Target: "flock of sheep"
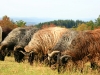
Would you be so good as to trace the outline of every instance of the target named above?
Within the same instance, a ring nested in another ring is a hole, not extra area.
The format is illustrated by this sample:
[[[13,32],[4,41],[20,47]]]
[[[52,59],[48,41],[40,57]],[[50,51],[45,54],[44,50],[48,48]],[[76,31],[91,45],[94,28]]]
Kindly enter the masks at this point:
[[[67,64],[72,62],[74,67],[82,72],[83,72],[84,64],[88,62],[92,63],[91,64],[91,68],[94,69],[96,65],[96,69],[100,72],[100,29],[91,30],[83,31],[79,31],[71,30],[66,28],[58,27],[52,27],[41,29],[34,27],[20,27],[13,29],[6,37],[2,42],[1,40],[0,48],[0,60],[4,61],[6,55],[12,52],[13,52],[15,60],[15,61],[19,63],[25,60],[26,59],[28,59],[28,61],[30,64],[31,66],[34,62],[35,61],[39,61],[40,63],[44,63],[50,66],[55,65],[55,67],[58,71],[58,73],[62,72],[62,71],[66,70],[66,66]],[[2,34],[2,28],[0,28],[0,34]],[[0,38],[1,39],[1,35]]]

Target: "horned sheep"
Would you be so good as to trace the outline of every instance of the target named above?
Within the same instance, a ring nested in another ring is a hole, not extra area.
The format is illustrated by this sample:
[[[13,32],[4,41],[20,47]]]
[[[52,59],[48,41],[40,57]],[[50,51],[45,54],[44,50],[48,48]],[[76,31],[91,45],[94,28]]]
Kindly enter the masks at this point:
[[[18,44],[15,45],[14,49],[14,53],[15,61],[20,62],[22,61],[25,55],[26,54],[27,57],[28,55],[27,56],[28,53],[25,53],[25,52],[24,47],[29,43],[31,39],[35,32],[36,33],[39,29],[40,28],[33,27],[31,28],[27,31],[25,35],[18,43]],[[31,53],[29,53],[29,54],[30,54]]]
[[[8,35],[1,43],[0,48],[0,60],[4,61],[5,57],[7,54],[8,53],[12,51],[13,51],[14,46],[19,42],[30,28],[28,27],[20,27],[13,29]]]
[[[31,40],[28,44],[29,45],[25,46],[25,50],[26,52],[30,52],[33,51],[33,55],[35,55],[31,58],[29,59],[31,60],[30,63],[33,63],[34,57],[36,55],[40,61],[40,62],[44,60],[46,57],[47,59],[48,54],[48,50],[52,49],[52,47],[54,47],[59,40],[62,36],[62,35],[68,31],[68,29],[59,27],[49,27],[51,28],[47,28],[39,30],[38,32],[34,34]]]
[[[60,55],[60,52],[57,57],[58,63],[62,62],[63,61],[61,60],[66,61],[67,64],[69,60],[72,60],[73,63],[77,65],[74,65],[78,67],[76,68],[79,68],[80,71],[83,72],[84,65],[86,62],[95,63],[97,65],[97,69],[99,73],[100,71],[100,48],[99,50],[100,46],[100,29],[96,29],[94,30],[83,32],[79,32],[77,36],[74,38],[69,46],[70,47],[63,52],[62,51]],[[59,68],[61,64],[59,64],[58,67],[58,72],[60,72],[60,69]]]

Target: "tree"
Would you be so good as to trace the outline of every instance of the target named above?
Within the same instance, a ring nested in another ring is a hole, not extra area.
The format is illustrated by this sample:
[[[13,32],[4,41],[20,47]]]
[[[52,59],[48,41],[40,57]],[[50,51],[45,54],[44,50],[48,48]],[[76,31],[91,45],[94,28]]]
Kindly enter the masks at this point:
[[[85,23],[84,21],[76,20],[77,21],[71,20],[53,20],[55,21],[46,22],[37,24],[36,26],[40,28],[44,25],[48,25],[53,24],[57,26],[69,28],[73,28],[72,27],[76,28],[78,26],[79,22],[80,24]]]
[[[94,28],[94,23],[91,19],[90,21],[86,23],[87,27],[89,30],[93,30]]]
[[[87,30],[87,25],[84,23],[80,24],[79,24],[77,28],[75,29],[79,31]]]
[[[100,14],[99,16],[95,21],[96,26],[100,26]]]
[[[17,27],[17,25],[13,22],[11,21],[9,17],[5,15],[5,17],[4,15],[1,21],[0,19],[0,25],[3,29],[4,30],[6,28],[13,29]]]
[[[17,25],[13,22],[11,21],[9,17],[5,15],[5,17],[4,15],[0,21],[0,25],[2,28],[2,32],[3,30],[2,35],[2,41],[4,39],[11,30],[17,27]]]
[[[16,25],[19,27],[23,27],[26,26],[26,22],[22,21],[24,20],[18,20],[20,21],[16,21]]]
[[[43,29],[44,28],[55,27],[56,25],[51,23],[50,25],[46,24],[42,25],[41,29],[42,28]]]

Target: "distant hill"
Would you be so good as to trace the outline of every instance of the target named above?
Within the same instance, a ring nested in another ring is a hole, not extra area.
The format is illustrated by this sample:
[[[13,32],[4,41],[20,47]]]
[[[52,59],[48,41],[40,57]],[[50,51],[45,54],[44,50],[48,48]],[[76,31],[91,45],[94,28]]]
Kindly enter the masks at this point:
[[[56,19],[52,18],[42,18],[30,17],[26,18],[28,17],[22,18],[24,17],[20,18],[22,17],[11,17],[13,18],[10,17],[11,20],[15,21],[22,20],[26,22],[26,25],[35,25],[41,23],[52,21],[56,20],[60,20],[58,19],[54,18]],[[77,19],[79,20],[86,21],[90,21],[90,20],[94,21],[96,19],[91,18],[93,19],[89,18],[91,19],[87,18],[85,19]],[[59,19],[62,20],[68,20],[66,19]],[[71,19],[74,20],[78,20],[76,19]],[[0,17],[0,19],[1,19],[1,18]]]
[[[14,21],[22,20],[26,22],[26,25],[34,25],[40,23],[46,22],[54,20],[55,19],[47,18],[33,18],[35,17],[31,18],[26,18],[28,17],[24,18],[17,18],[13,17],[15,18],[10,18]]]

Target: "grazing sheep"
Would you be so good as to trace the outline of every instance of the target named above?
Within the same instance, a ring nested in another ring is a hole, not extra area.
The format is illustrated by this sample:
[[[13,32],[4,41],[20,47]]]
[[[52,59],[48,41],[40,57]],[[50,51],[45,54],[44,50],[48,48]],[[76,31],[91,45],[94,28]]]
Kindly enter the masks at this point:
[[[13,29],[8,35],[1,43],[0,48],[0,60],[4,61],[5,57],[7,54],[8,53],[12,51],[13,51],[14,46],[23,38],[26,33],[26,31],[30,29],[29,27],[20,27]]]
[[[99,73],[100,71],[100,29],[95,29],[97,30],[93,30],[84,32],[79,32],[77,36],[73,39],[70,45],[68,50],[65,50],[63,53],[62,51],[60,55],[59,53],[58,60],[59,60],[58,64],[59,62],[58,68],[58,72],[60,72],[60,68],[59,68],[61,64],[60,65],[60,61],[64,59],[64,62],[65,60],[67,64],[70,58],[70,61],[71,59],[73,63],[77,66],[79,66],[76,68],[80,68],[81,72],[83,71],[84,64],[89,61],[90,62],[94,64],[94,62],[97,66],[97,69]]]
[[[31,28],[30,29],[30,30],[26,32],[25,36],[22,38],[14,48],[14,53],[15,61],[20,62],[22,61],[25,54],[25,52],[24,47],[29,43],[31,39],[34,34],[35,33],[40,29],[33,27]],[[21,52],[20,53],[20,51],[21,51]],[[23,52],[22,53],[22,51],[23,51]],[[24,54],[23,55],[23,53],[24,53]]]
[[[78,32],[73,30],[70,30],[65,33],[63,35],[54,47],[49,51],[48,50],[48,54],[49,66],[53,65],[57,63],[57,57],[58,53],[63,52],[69,48],[69,46],[74,38],[77,36]],[[56,69],[56,66],[55,67]]]
[[[57,56],[61,51],[62,57],[60,58],[60,59],[63,60],[62,62],[65,67],[66,65],[64,65],[65,62],[67,62],[67,61],[64,61],[65,58],[62,59],[61,58],[65,56],[66,57],[66,55],[63,55],[66,52],[66,50],[70,50],[71,47],[74,47],[70,45],[75,37],[76,38],[76,36],[78,37],[80,33],[81,34],[81,33],[89,32],[89,30],[88,31],[78,32],[77,31],[71,31],[64,34],[63,37],[59,40],[59,42],[57,43],[54,48],[52,48],[52,52],[51,53],[48,53],[48,58],[50,63],[49,64],[51,66],[51,62],[52,62],[52,60],[54,60],[53,62],[53,64],[56,64],[57,63]],[[97,67],[96,64],[93,61],[91,62],[91,68],[94,69],[96,67]],[[90,57],[90,55],[84,57],[84,62],[86,61],[87,63],[88,57]],[[74,42],[73,44],[75,44]],[[73,32],[74,32],[74,33]],[[73,34],[72,34],[73,33]],[[78,36],[77,36],[78,35]],[[66,58],[67,59],[67,58]],[[55,60],[56,59],[56,60]],[[55,63],[54,63],[55,62]]]
[[[54,47],[59,40],[62,36],[62,35],[68,31],[68,29],[59,27],[49,27],[51,28],[47,28],[39,30],[38,32],[34,34],[31,40],[27,46],[25,46],[25,51],[28,52],[33,51],[34,56],[37,55],[38,58],[40,62],[44,60],[46,58],[47,58],[48,49],[49,50],[53,49],[51,48]],[[30,63],[33,63],[34,57],[32,57],[33,58],[29,58],[31,59]]]

